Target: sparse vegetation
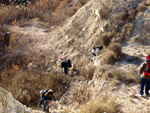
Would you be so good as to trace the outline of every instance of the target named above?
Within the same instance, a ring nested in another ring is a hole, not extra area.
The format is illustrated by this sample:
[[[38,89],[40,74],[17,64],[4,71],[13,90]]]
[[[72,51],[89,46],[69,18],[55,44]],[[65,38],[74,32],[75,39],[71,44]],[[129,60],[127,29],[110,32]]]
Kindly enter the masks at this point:
[[[3,87],[12,93],[16,99],[20,101],[22,103],[28,106],[34,106],[38,105],[39,100],[40,96],[39,94],[40,90],[45,89],[52,89],[56,95],[55,95],[58,100],[62,94],[63,91],[66,85],[66,82],[61,74],[53,74],[53,73],[49,75],[39,75],[28,71],[22,70],[18,70],[17,67],[13,67],[15,68],[10,70],[9,71],[8,73],[4,72],[2,73],[1,80],[2,84],[3,82]],[[7,83],[7,84],[5,83],[6,81]]]
[[[107,51],[104,56],[103,58],[102,56],[101,64],[112,64],[116,62],[114,61],[118,61],[117,60],[116,54],[112,51]]]
[[[74,6],[68,7],[68,3],[69,5],[70,1],[61,0],[63,1],[57,0],[52,1],[50,0],[37,0],[36,2],[32,2],[28,4],[28,7],[22,6],[14,6],[14,5],[2,7],[0,8],[1,12],[0,14],[1,24],[5,23],[9,23],[15,21],[19,19],[26,18],[39,18],[44,21],[50,22],[52,26],[55,22],[55,25],[61,24],[65,19],[74,14],[79,8],[79,7]],[[86,3],[88,0],[84,2]],[[77,10],[73,10],[76,8]]]
[[[77,87],[73,90],[71,94],[71,98],[70,99],[74,102],[78,103],[79,104],[83,104],[87,102],[90,98],[90,90],[87,86],[87,85],[83,83],[79,85],[77,86],[79,87]]]
[[[145,3],[144,5],[144,1],[143,3],[139,4],[137,8],[135,9],[139,12],[143,12],[146,8]]]
[[[80,71],[80,75],[84,77],[88,80],[91,80],[93,78],[95,70],[96,67],[92,64],[91,65],[85,68],[81,68]]]
[[[121,11],[123,12],[120,12],[117,16],[118,19],[122,20],[126,20],[127,18],[127,12],[125,11]]]
[[[111,39],[113,38],[113,34],[110,32],[105,32],[101,35],[100,40],[101,44],[106,47],[111,43]]]
[[[115,99],[108,97],[104,97],[106,98],[100,98],[92,100],[91,100],[86,104],[82,106],[80,112],[78,113],[106,113],[104,112],[109,113],[117,113],[115,112],[120,113],[119,106],[120,105],[115,102]]]
[[[108,49],[112,51],[116,54],[117,57],[121,56],[122,52],[122,46],[118,43],[113,43],[109,45]]]

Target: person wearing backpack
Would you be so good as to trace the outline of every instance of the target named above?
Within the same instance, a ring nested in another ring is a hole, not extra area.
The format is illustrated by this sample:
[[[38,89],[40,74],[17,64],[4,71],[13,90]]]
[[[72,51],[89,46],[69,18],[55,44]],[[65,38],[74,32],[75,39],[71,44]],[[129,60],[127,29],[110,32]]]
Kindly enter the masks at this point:
[[[52,90],[51,90],[45,89],[47,90],[42,90],[41,92],[42,94],[43,92],[42,97],[40,100],[40,106],[43,105],[44,106],[43,111],[48,111],[49,113],[49,108],[52,104],[52,100],[55,100],[55,97]]]
[[[103,49],[103,46],[97,46],[96,48],[94,45],[92,49],[92,53],[94,56],[98,56],[99,51]]]
[[[67,76],[68,71],[69,70],[67,69],[72,67],[70,59],[66,60],[67,59],[62,59],[61,63],[61,67],[64,68],[64,72]]]
[[[145,86],[145,93],[148,97],[149,96],[150,82],[150,59],[146,59],[145,62],[144,62],[140,65],[139,72],[140,76],[141,74],[140,83],[140,96],[143,96],[144,92],[143,93],[144,89]]]

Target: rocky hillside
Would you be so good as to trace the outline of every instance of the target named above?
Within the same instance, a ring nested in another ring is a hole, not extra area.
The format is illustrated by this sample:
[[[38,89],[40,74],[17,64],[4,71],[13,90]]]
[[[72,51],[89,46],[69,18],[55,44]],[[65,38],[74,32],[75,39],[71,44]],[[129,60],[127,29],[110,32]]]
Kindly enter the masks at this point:
[[[56,102],[56,106],[50,110],[58,113],[63,111],[77,113],[75,112],[84,113],[100,113],[104,112],[121,113],[130,113],[134,112],[141,113],[141,112],[148,113],[150,110],[149,101],[149,97],[138,97],[137,95],[139,92],[139,76],[137,70],[139,66],[144,60],[147,53],[150,50],[149,45],[149,34],[150,12],[150,0],[91,0],[82,7],[70,18],[65,21],[63,25],[54,28],[44,34],[44,30],[33,30],[36,35],[37,39],[34,43],[34,45],[30,46],[30,51],[33,57],[29,65],[26,67],[31,71],[48,75],[52,73],[58,73],[62,72],[62,68],[60,68],[60,57],[64,57],[71,60],[73,65],[71,72],[68,76],[63,76],[68,82],[68,84],[60,99]],[[99,56],[97,56],[95,61],[91,61],[92,56],[91,52],[92,46],[102,44],[105,48],[100,52]],[[116,43],[121,45],[121,49],[114,49],[112,45]],[[26,31],[30,31],[29,28],[31,27],[25,27]],[[23,31],[18,30],[19,33],[22,33]],[[27,37],[30,38],[30,32]]]
[[[0,89],[0,112],[3,113],[42,113],[39,111],[35,111],[30,108],[28,108],[24,105],[23,105],[18,101],[13,98],[12,94],[1,88]]]

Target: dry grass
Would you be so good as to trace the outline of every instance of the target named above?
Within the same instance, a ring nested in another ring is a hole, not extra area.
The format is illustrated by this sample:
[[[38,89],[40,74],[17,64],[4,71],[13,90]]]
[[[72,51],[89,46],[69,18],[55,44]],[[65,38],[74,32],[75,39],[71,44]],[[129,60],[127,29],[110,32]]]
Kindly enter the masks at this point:
[[[139,83],[140,81],[140,77],[136,74],[139,72],[135,71],[134,70],[136,69],[131,69],[131,71],[126,73],[124,76],[125,76],[125,81],[128,83],[136,82]]]
[[[90,90],[87,86],[87,84],[81,83],[83,84],[78,84],[78,86],[74,88],[74,89],[71,93],[71,95],[70,100],[79,104],[83,104],[87,102],[90,98]]]
[[[117,60],[116,54],[112,51],[107,51],[103,56],[101,62],[101,64],[114,64]]]
[[[52,0],[54,1],[48,0],[40,0],[33,3],[29,3],[28,6],[29,7],[21,6],[12,6],[14,5],[2,7],[0,9],[0,14],[1,24],[6,23],[10,23],[19,19],[27,18],[39,18],[44,21],[51,22],[49,23],[53,24],[57,25],[61,23],[66,19],[71,16],[75,13],[74,10],[75,12],[73,5],[72,7],[68,7],[68,2],[64,0],[61,1],[57,0]]]
[[[119,13],[116,17],[118,19],[122,20],[126,20],[127,18],[127,12],[125,11],[123,11]]]
[[[146,5],[149,6],[150,4],[150,0],[146,0]]]
[[[93,78],[95,70],[96,67],[92,64],[88,66],[86,67],[87,68],[83,67],[79,69],[80,75],[84,77],[88,80],[91,80]]]
[[[28,71],[22,70],[17,71],[19,70],[11,69],[13,70],[9,70],[9,73],[2,73],[2,78],[1,82],[3,83],[3,87],[12,93],[14,97],[22,103],[28,106],[37,106],[40,98],[40,94],[39,93],[41,89],[52,89],[56,95],[55,95],[58,100],[62,94],[66,84],[65,82],[66,82],[61,74],[57,74],[43,75],[39,75]],[[7,80],[7,84],[6,82]]]
[[[108,80],[112,81],[111,80],[115,79],[120,81],[125,78],[123,76],[122,70],[116,69],[109,69],[111,70],[107,69],[106,73],[105,71],[104,74],[101,76],[105,79]]]
[[[115,52],[115,53],[117,57],[120,56],[121,56],[122,52],[122,46],[118,43],[111,43],[108,48],[110,50],[114,52]]]
[[[108,7],[107,5],[107,7],[103,7],[99,12],[101,17],[101,19],[106,19],[109,15],[110,11]]]
[[[111,39],[113,38],[113,34],[110,32],[105,32],[101,35],[100,40],[101,44],[106,47],[111,43]]]
[[[78,112],[81,113],[120,113],[119,106],[115,101],[115,99],[114,98],[106,97],[104,98],[100,98],[92,100],[91,100],[86,104],[82,106],[80,111]]]
[[[143,1],[143,3],[139,4],[137,8],[135,9],[139,12],[144,12],[142,11],[146,10],[146,7],[144,3]]]

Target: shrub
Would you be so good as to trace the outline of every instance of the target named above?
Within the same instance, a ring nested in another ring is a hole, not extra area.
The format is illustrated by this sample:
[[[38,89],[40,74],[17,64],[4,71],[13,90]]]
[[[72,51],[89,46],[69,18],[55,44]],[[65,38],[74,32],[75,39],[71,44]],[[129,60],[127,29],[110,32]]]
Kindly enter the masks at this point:
[[[142,12],[147,9],[146,8],[146,7],[144,3],[141,3],[141,5],[140,3],[136,9],[138,12]]]
[[[108,49],[112,51],[116,54],[117,58],[119,56],[121,56],[122,52],[122,46],[118,43],[111,43],[113,44],[109,45]]]
[[[135,72],[131,71],[129,73],[128,71],[125,75],[125,81],[129,83],[135,82],[139,83],[140,79],[140,77],[136,76],[138,72],[136,70]]]
[[[110,44],[112,37],[113,39],[113,34],[109,32],[106,32],[101,35],[100,40],[101,44],[106,47]]]
[[[55,25],[57,25],[64,21],[67,18],[71,16],[75,13],[73,9],[73,8],[68,9],[68,3],[66,1],[54,0],[53,1],[49,0],[37,0],[36,2],[32,2],[28,4],[28,7],[20,6],[16,6],[12,5],[4,7],[1,7],[0,10],[1,10],[0,17],[1,20],[0,23],[9,23],[15,21],[19,19],[25,18],[29,19],[30,18],[39,18],[44,21],[50,22],[52,26],[55,22]]]
[[[91,80],[93,78],[95,70],[96,67],[92,64],[93,65],[91,65],[86,68],[81,68],[80,71],[80,75],[85,77],[87,80]]]
[[[115,79],[120,80],[122,79],[122,71],[121,70],[117,70],[115,69],[111,71],[112,74]]]
[[[82,6],[86,4],[89,0],[84,0],[80,1],[80,2]]]
[[[107,80],[111,80],[110,81],[114,79],[119,80],[119,81],[123,79],[123,75],[122,70],[116,69],[109,69],[108,71],[108,68],[106,72],[102,74],[102,77]]]
[[[116,17],[116,18],[123,20],[126,20],[127,18],[127,12],[125,11],[120,12]]]
[[[146,5],[149,6],[150,4],[150,0],[146,0]]]
[[[106,19],[108,17],[109,13],[110,12],[108,8],[104,7],[105,8],[102,8],[99,12],[102,19]]]
[[[71,93],[71,97],[70,98],[72,101],[77,103],[80,104],[86,103],[90,98],[90,91],[87,86],[87,85],[83,83],[84,84],[81,84],[74,88],[74,89]]]
[[[61,74],[40,75],[28,71],[22,70],[17,71],[15,70],[9,70],[9,73],[2,73],[2,79],[3,87],[12,93],[14,97],[22,103],[28,106],[37,106],[40,98],[40,93],[39,95],[40,90],[45,89],[52,89],[55,94],[56,92],[56,99],[60,99],[60,97],[62,94],[66,84],[65,82],[66,82]],[[6,82],[7,80],[7,84]]]
[[[117,62],[116,54],[112,51],[107,51],[103,56],[101,62],[101,64],[111,64],[115,63],[116,60]]]
[[[91,100],[86,104],[82,106],[79,112],[80,113],[117,113],[115,112],[120,113],[119,106],[120,105],[115,102],[115,99],[108,97],[104,97],[106,98],[100,98],[92,100]]]

